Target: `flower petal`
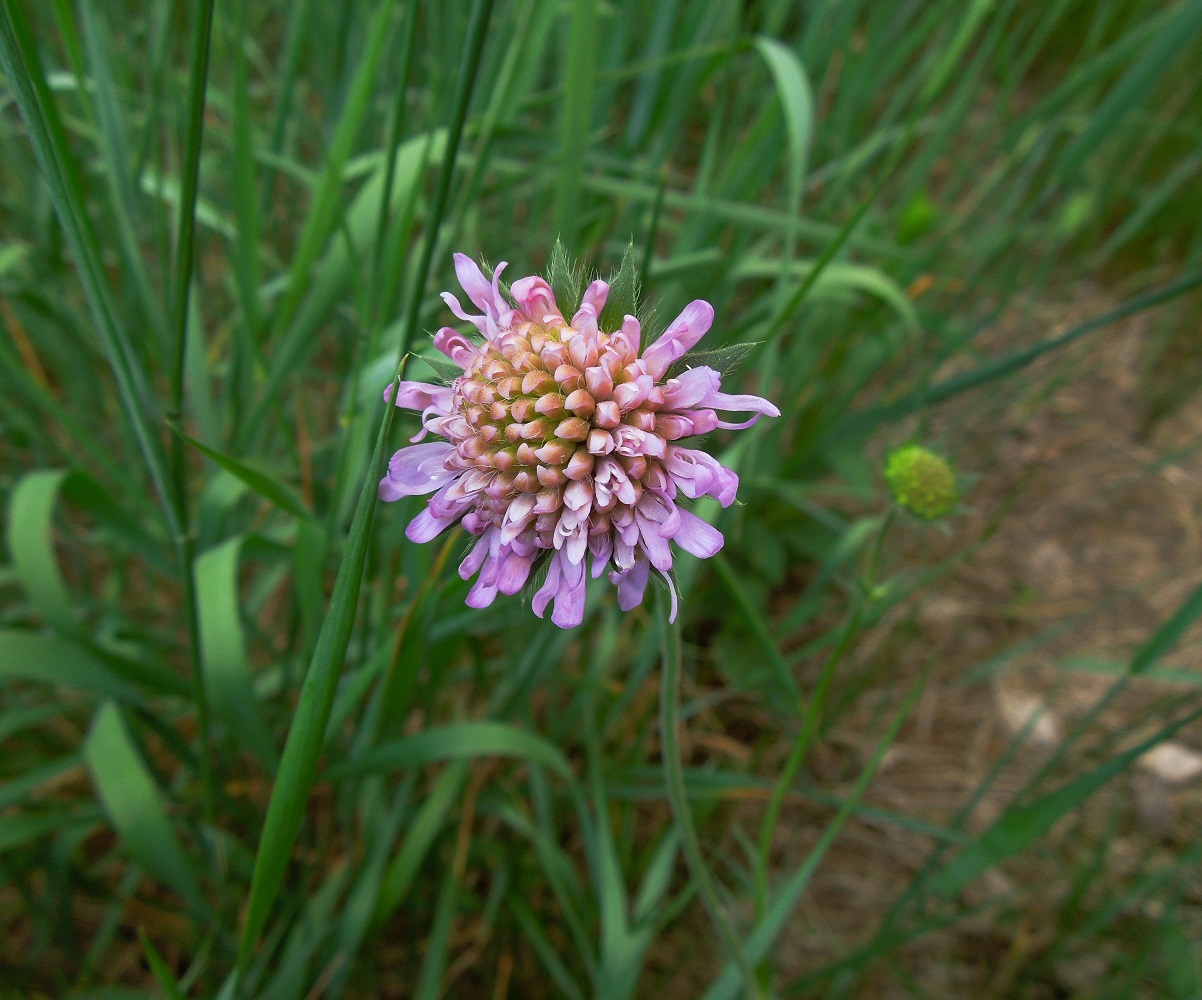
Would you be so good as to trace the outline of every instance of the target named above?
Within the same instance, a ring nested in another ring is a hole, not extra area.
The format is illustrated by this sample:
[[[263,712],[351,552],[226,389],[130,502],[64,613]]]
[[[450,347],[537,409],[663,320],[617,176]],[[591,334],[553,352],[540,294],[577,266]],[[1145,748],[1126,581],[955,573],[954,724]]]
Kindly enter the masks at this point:
[[[461,253],[455,253],[453,257],[456,276],[470,300],[488,315],[495,313],[496,308],[492,284],[483,274],[479,266],[466,255]]]
[[[446,468],[444,462],[455,450],[449,443],[439,442],[428,444],[414,445],[397,451],[390,460],[386,476],[380,480],[378,495],[380,499],[389,502],[394,501],[402,497],[428,494],[450,483],[461,474],[460,470]]]
[[[643,354],[645,369],[657,381],[662,378],[671,364],[690,350],[711,327],[714,316],[713,307],[704,300],[693,300],[655,342]]]
[[[557,325],[563,322],[564,318],[556,302],[554,294],[548,282],[541,277],[531,276],[519,279],[511,284],[510,291],[515,301],[528,318],[540,324],[550,321],[557,321]]]
[[[479,352],[475,346],[462,334],[450,327],[443,327],[436,332],[433,338],[433,346],[461,367],[466,370]]]
[[[452,388],[413,381],[400,381],[395,406],[403,408],[423,411],[432,408],[448,416],[453,412],[454,396]],[[390,401],[392,394],[392,383],[388,384],[383,395],[385,400]]]
[[[650,565],[646,559],[638,559],[630,568],[623,572],[617,572],[611,573],[611,581],[618,586],[618,603],[621,610],[630,611],[642,602],[649,577]]]
[[[672,540],[684,550],[699,558],[710,558],[723,548],[724,540],[722,533],[699,517],[691,512],[677,507],[680,525]]]

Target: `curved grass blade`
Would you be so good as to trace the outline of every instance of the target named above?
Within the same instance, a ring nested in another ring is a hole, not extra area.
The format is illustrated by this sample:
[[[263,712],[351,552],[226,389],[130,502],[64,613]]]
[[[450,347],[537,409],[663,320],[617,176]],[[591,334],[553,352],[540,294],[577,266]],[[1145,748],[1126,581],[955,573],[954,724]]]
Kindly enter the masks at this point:
[[[529,731],[502,722],[469,722],[436,727],[381,745],[331,769],[330,774],[337,777],[398,770],[435,762],[493,756],[511,756],[533,763],[544,765],[569,782],[575,779],[570,764],[560,750],[549,741]]]
[[[143,927],[139,927],[138,932],[147,963],[159,986],[168,1000],[184,1000],[184,994],[177,980],[155,947]]]
[[[97,712],[84,743],[84,758],[103,807],[132,859],[147,872],[182,895],[194,909],[201,910],[205,907],[194,872],[172,828],[161,793],[132,742],[116,705],[106,701]]]
[[[110,667],[92,653],[66,638],[17,629],[0,629],[0,678],[14,678],[58,685],[108,697],[133,701],[139,698],[137,689],[118,676]]]
[[[801,203],[813,134],[814,106],[812,91],[799,55],[776,39],[764,36],[754,38],[754,46],[766,64],[772,77],[782,109],[788,142],[790,167],[787,179],[787,220],[786,243],[780,264],[782,284],[786,277],[797,237],[796,220],[800,217]]]
[[[69,474],[67,470],[39,470],[23,476],[14,488],[9,506],[6,528],[7,542],[16,574],[31,602],[47,625],[67,636],[80,633],[80,623],[72,604],[72,599],[60,569],[52,535],[53,514],[62,484]]]
[[[243,539],[239,536],[203,553],[195,562],[196,589],[198,604],[201,656],[207,685],[216,711],[224,720],[232,737],[245,741],[269,773],[274,772],[278,762],[278,755],[260,710],[259,702],[253,687],[240,616],[240,604],[237,591],[238,565]]]

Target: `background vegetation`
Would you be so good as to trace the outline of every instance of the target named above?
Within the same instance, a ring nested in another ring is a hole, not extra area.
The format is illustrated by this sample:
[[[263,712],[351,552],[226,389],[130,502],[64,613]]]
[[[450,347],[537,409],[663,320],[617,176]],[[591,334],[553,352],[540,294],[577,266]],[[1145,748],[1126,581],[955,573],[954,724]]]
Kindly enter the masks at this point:
[[[0,394],[7,553],[0,571],[0,993],[86,997],[675,996],[1199,996],[1198,828],[1149,837],[1117,874],[1107,851],[1133,820],[1124,800],[1092,810],[1144,752],[1173,737],[1202,709],[1196,673],[1149,680],[1202,610],[1188,579],[1050,751],[1008,783],[1041,731],[1038,710],[987,749],[988,766],[940,806],[874,801],[874,781],[930,691],[1005,673],[1016,653],[995,643],[951,672],[913,623],[922,594],[1006,522],[1006,505],[972,489],[990,454],[953,414],[1036,413],[1047,385],[1074,375],[1071,351],[1137,314],[1148,322],[1137,369],[1144,432],[1179,409],[1202,371],[1196,320],[1202,272],[1202,3],[1123,0],[750,0],[560,0],[118,2],[5,0],[0,11]],[[455,569],[462,537],[415,547],[402,534],[419,501],[372,510],[379,455],[413,431],[379,401],[403,351],[418,378],[456,249],[533,274],[556,239],[605,274],[632,239],[649,300],[662,318],[702,295],[718,310],[710,344],[756,343],[738,378],[781,406],[783,418],[711,443],[743,476],[740,507],[701,510],[728,535],[719,558],[683,566],[684,783],[737,948],[716,936],[685,864],[660,765],[657,677],[681,653],[647,608],[623,616],[608,593],[593,593],[584,627],[563,633],[515,598],[472,612]],[[888,511],[881,452],[914,439],[954,458],[967,498],[941,531]],[[899,844],[918,845],[849,930],[833,932],[813,885],[825,870],[869,870]],[[1085,281],[1091,295],[1070,322],[1046,330],[1030,304],[1070,299]],[[925,940],[960,940],[1000,935],[1001,951],[924,951]],[[1144,698],[1120,726],[1099,721],[1135,689]],[[1108,606],[1045,619],[1046,636]]]

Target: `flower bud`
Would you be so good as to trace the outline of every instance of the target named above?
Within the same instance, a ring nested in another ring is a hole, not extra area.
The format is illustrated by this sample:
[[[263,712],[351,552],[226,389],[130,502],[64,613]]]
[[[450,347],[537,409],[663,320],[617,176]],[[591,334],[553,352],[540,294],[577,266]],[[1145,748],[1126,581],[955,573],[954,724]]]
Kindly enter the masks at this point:
[[[957,489],[954,471],[946,460],[925,448],[917,445],[907,445],[889,455],[884,474],[893,498],[899,505],[924,520],[935,520],[950,512],[957,500]]]

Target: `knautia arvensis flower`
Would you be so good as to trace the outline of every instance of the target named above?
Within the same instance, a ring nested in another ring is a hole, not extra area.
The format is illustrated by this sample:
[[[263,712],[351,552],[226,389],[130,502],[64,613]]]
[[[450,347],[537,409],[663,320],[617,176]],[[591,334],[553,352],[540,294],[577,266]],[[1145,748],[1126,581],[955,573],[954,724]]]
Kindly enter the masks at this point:
[[[703,365],[668,374],[709,329],[715,312],[706,301],[692,301],[651,345],[642,348],[640,320],[628,313],[607,330],[598,325],[611,287],[600,279],[589,284],[570,319],[561,312],[549,282],[535,275],[512,282],[509,301],[498,283],[505,264],[499,264],[490,281],[466,255],[454,255],[457,278],[482,315],[469,315],[451,293],[442,294],[452,313],[476,327],[480,340],[445,326],[434,335],[434,346],[457,366],[449,386],[402,380],[395,404],[421,412],[423,428],[411,441],[419,442],[430,432],[445,440],[412,445],[394,453],[378,491],[383,501],[433,493],[427,507],[406,527],[409,540],[425,543],[456,522],[477,539],[459,567],[464,580],[478,574],[465,602],[476,609],[490,605],[498,593],[510,595],[520,591],[541,558],[547,561],[547,576],[531,602],[540,618],[553,600],[552,622],[564,628],[580,624],[584,615],[587,557],[595,579],[608,570],[623,611],[640,604],[652,569],[667,580],[676,614],[672,543],[700,558],[713,556],[723,545],[723,535],[679,502],[708,495],[728,507],[735,499],[738,477],[705,452],[684,446],[683,440],[719,428],[742,429],[779,410],[763,397],[721,393],[719,371]],[[740,423],[719,419],[719,410],[752,414]]]

